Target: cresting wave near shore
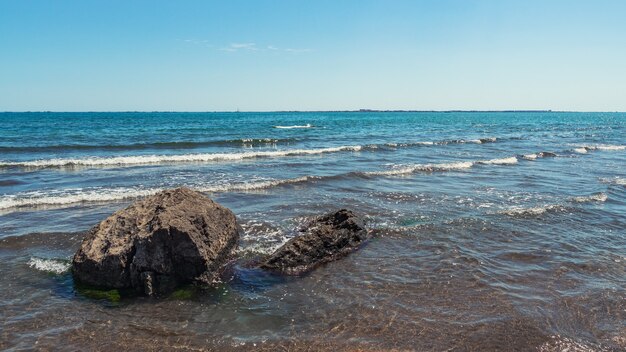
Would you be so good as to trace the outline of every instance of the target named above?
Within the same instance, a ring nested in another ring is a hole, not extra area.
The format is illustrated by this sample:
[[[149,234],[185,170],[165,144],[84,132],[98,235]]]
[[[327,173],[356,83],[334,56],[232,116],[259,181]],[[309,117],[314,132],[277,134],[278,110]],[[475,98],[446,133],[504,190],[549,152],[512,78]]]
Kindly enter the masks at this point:
[[[257,191],[289,184],[307,183],[305,182],[351,177],[374,177],[379,176],[384,177],[408,175],[421,172],[425,173],[455,171],[469,169],[477,165],[516,165],[520,159],[534,160],[538,157],[553,154],[544,152],[534,153],[532,158],[528,158],[528,155],[499,158],[486,160],[462,161],[432,164],[398,165],[388,170],[374,171],[352,171],[348,173],[328,176],[314,175],[309,175],[288,179],[278,179],[231,183],[216,185],[188,185],[201,192],[212,193]],[[0,197],[0,211],[17,210],[21,208],[49,206],[70,206],[78,203],[118,201],[143,197],[157,193],[164,188],[106,188],[79,190],[43,192],[39,191],[5,196]],[[622,150],[620,149],[606,149],[610,150]]]
[[[259,158],[271,158],[308,155],[314,155],[350,151],[355,152],[364,150],[373,151],[387,148],[412,147],[471,143],[479,144],[496,142],[497,138],[493,137],[466,140],[464,139],[445,140],[434,142],[428,141],[422,142],[388,143],[381,145],[375,144],[331,147],[310,149],[294,149],[224,153],[205,153],[158,155],[144,155],[76,158],[61,158],[24,161],[0,161],[0,167],[46,168],[61,167],[85,167],[108,166],[128,166],[152,164],[173,163],[218,162],[235,161]]]

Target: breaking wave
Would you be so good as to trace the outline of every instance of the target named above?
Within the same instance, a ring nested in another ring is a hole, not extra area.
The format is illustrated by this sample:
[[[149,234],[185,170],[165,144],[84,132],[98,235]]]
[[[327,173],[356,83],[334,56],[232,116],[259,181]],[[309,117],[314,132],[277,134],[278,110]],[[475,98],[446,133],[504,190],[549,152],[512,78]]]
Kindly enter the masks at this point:
[[[381,147],[407,147],[441,145],[464,143],[484,143],[498,141],[494,136],[475,140],[449,140],[436,142],[430,141],[424,141],[404,143],[388,143],[381,145],[368,145],[364,146],[358,145],[308,149],[296,149],[226,153],[204,153],[160,155],[113,156],[109,157],[59,158],[24,161],[0,161],[0,167],[48,168],[63,167],[67,168],[76,167],[87,167],[126,166],[169,163],[183,163],[233,161],[258,158],[269,158],[305,155],[313,155],[348,151],[375,150]],[[240,139],[205,143],[235,143],[245,146],[251,146],[263,144],[271,144],[283,141],[288,141],[294,139]],[[160,143],[141,145],[145,146],[177,146],[187,145],[188,142],[184,142],[180,145],[176,142],[170,143]],[[196,147],[199,144],[193,143]],[[281,126],[286,128],[291,126]]]
[[[509,157],[505,158],[493,159],[489,160],[479,161],[477,163],[481,164],[490,165],[488,164],[501,165],[516,164],[519,160],[515,157]]]
[[[598,202],[605,202],[608,198],[607,194],[605,193],[597,193],[588,196],[584,196],[574,197],[570,200],[577,203]]]
[[[316,127],[310,124],[305,124],[307,125],[299,125],[283,126],[277,125],[279,126],[274,126],[274,128],[281,129],[301,129],[308,128],[312,128]]]
[[[548,212],[562,211],[566,208],[562,205],[556,204],[550,204],[552,205],[547,205],[532,207],[514,207],[504,210],[500,211],[499,214],[511,216],[519,216],[523,217],[530,216],[536,216],[541,215]]]
[[[451,163],[431,164],[418,164],[409,166],[397,167],[389,170],[379,171],[361,172],[361,174],[368,176],[389,176],[411,174],[417,172],[427,172],[444,171],[459,170],[471,168],[474,164],[474,162],[469,161],[467,162],[455,162]]]
[[[603,178],[599,180],[603,183],[612,184],[626,186],[626,178],[616,177],[612,178]]]
[[[527,154],[520,156],[524,159],[529,160],[534,160],[538,158],[555,157],[557,156],[557,154],[552,152],[541,152],[537,153],[531,154]]]
[[[52,191],[48,193],[40,192],[28,192],[15,195],[3,196],[0,200],[0,210],[29,207],[63,206],[84,203],[110,202],[128,200],[140,198],[155,194],[163,190],[163,188],[152,188],[148,189],[132,188],[112,188],[110,189],[84,189],[61,191]],[[281,185],[302,183],[323,178],[318,176],[305,176],[296,178],[277,180],[270,180],[236,183],[232,183],[202,187],[191,187],[198,191],[209,193],[252,191],[266,189],[276,187]]]
[[[340,152],[345,151],[359,151],[364,147],[360,146],[341,146],[336,147],[313,149],[296,149],[276,151],[266,151],[235,153],[208,153],[173,155],[149,155],[131,156],[80,158],[76,159],[70,158],[48,159],[18,162],[0,162],[0,167],[28,167],[35,168],[58,167],[87,166],[117,166],[168,163],[201,162],[224,161],[234,161],[247,159],[279,157],[303,155],[311,155]]]
[[[580,146],[575,148],[574,151],[578,153],[586,153],[589,151],[599,150],[604,151],[617,151],[626,150],[626,145],[613,145],[601,144],[597,144],[595,145],[586,145]]]
[[[548,204],[544,205],[540,205],[533,207],[513,207],[497,212],[500,214],[511,216],[517,216],[521,217],[536,216],[551,212],[564,211],[571,207],[564,204]],[[607,194],[602,192],[584,196],[573,197],[569,199],[570,202],[577,203],[604,202],[608,199]]]
[[[320,176],[310,175],[287,179],[275,179],[201,186],[190,186],[198,191],[212,193],[253,191],[277,187],[282,185],[304,183],[312,181],[345,177],[354,177],[399,176],[422,172],[427,173],[452,171],[469,169],[477,165],[512,165],[518,163],[518,157],[509,157],[486,160],[450,162],[446,163],[403,165],[398,165],[386,170],[374,171],[355,171],[338,175]],[[28,207],[62,206],[90,202],[105,202],[120,201],[148,196],[159,192],[163,188],[151,188],[147,189],[137,188],[97,188],[93,189],[59,190],[51,191],[33,191],[0,197],[0,210]],[[543,207],[533,208],[514,208],[503,212],[510,215],[536,215],[561,207],[558,205],[548,205]],[[574,197],[571,201],[580,203],[594,201],[604,202],[607,198],[606,194],[601,193],[585,197]],[[614,179],[609,182],[620,184],[626,183],[623,179]],[[339,147],[334,149],[346,148],[346,150],[360,150],[360,147]],[[531,155],[542,155],[542,153]]]
[[[146,143],[116,144],[105,145],[99,144],[76,144],[32,146],[0,146],[0,151],[5,152],[33,152],[70,151],[75,150],[86,151],[113,150],[111,151],[122,150],[170,149],[189,149],[213,146],[258,146],[284,144],[296,141],[298,140],[294,138],[243,138],[239,139],[218,140],[208,141],[183,141],[161,142]]]
[[[69,261],[67,261],[56,259],[46,259],[34,257],[31,257],[28,263],[30,267],[40,271],[57,274],[62,274],[70,269],[71,265]]]
[[[41,191],[29,192],[13,195],[3,196],[0,200],[0,210],[6,209],[26,207],[53,206],[58,206],[82,203],[91,202],[107,202],[138,198],[148,196],[162,191],[158,188],[150,189],[126,188],[113,188],[111,189],[102,189],[57,191],[53,191],[46,193]]]
[[[476,165],[482,164],[487,165],[499,165],[516,164],[519,160],[515,157],[506,157],[508,158],[503,158],[487,160],[455,162],[434,164],[420,164],[405,166],[398,166],[389,170],[379,171],[364,172],[361,174],[372,176],[387,176],[402,175],[420,172],[428,172],[449,171],[469,169]]]

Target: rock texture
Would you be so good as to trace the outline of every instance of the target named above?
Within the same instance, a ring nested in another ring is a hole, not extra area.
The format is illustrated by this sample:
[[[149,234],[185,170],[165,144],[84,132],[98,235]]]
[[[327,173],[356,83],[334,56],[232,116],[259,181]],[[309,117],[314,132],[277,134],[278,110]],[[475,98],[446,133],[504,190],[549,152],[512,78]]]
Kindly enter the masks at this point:
[[[299,274],[313,269],[321,264],[335,260],[355,250],[367,239],[368,235],[364,225],[364,221],[349,210],[343,209],[315,218],[299,230],[304,233],[291,239],[277,250],[266,260],[261,264],[261,268],[282,272],[288,274]]]
[[[127,208],[115,213],[91,229],[73,259],[72,271],[75,279],[80,282],[104,288],[134,289],[148,295],[167,292],[179,285],[194,282],[208,283],[212,281],[237,245],[240,229],[232,212],[202,194],[185,188],[164,191],[134,203]]]

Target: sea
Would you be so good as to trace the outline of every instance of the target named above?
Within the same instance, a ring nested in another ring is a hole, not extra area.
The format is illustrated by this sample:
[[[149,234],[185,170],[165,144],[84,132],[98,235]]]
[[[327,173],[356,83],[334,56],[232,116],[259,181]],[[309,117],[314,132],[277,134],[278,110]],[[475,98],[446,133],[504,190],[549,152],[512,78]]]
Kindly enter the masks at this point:
[[[0,113],[0,350],[191,350],[474,351],[626,351],[626,113],[532,112],[364,112],[274,112],[186,113],[170,112]],[[213,287],[186,286],[165,297],[145,298],[83,287],[73,281],[69,265],[86,231],[109,215],[140,198],[182,185],[197,190],[234,211],[243,230],[235,259]],[[256,263],[298,233],[296,229],[310,218],[341,208],[349,208],[364,217],[372,237],[361,249],[302,276],[287,277],[257,269]]]

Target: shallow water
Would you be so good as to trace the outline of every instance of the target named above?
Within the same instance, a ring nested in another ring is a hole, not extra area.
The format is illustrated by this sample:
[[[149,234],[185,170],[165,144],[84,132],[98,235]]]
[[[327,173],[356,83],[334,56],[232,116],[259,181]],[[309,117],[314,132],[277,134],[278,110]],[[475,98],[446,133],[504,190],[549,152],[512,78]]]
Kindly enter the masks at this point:
[[[382,349],[455,350],[625,351],[626,345],[626,113],[456,113],[0,113],[0,284],[1,349],[86,349],[277,349],[378,350]],[[134,199],[182,184],[199,190],[235,211],[244,229],[237,260],[224,274],[222,284],[211,288],[188,288],[164,299],[101,296],[75,286],[67,269],[84,231]],[[292,236],[298,224],[312,216],[341,207],[352,208],[365,216],[374,237],[363,249],[302,277],[284,278],[255,269],[250,263],[275,249]]]

